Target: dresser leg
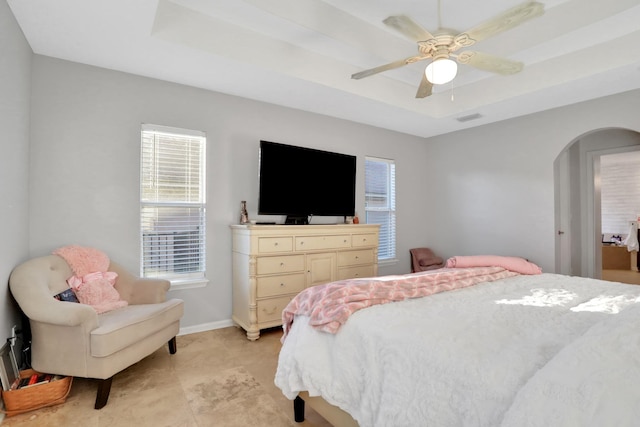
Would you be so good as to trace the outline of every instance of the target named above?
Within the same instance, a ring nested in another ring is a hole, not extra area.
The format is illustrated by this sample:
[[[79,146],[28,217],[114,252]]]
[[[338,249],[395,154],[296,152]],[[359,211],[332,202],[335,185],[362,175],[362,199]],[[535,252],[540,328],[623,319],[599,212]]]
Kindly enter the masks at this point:
[[[249,329],[246,334],[248,339],[252,341],[255,341],[259,339],[260,335],[260,331],[259,329],[255,330]]]

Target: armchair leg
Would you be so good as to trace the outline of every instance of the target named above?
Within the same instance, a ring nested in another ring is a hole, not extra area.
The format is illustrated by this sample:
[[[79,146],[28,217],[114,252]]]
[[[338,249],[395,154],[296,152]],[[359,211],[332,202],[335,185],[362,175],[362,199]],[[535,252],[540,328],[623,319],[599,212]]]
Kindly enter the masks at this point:
[[[99,381],[96,399],[95,404],[95,409],[100,409],[104,407],[107,403],[110,392],[113,377],[105,379]]]
[[[99,380],[98,388],[97,393],[95,404],[95,409],[100,409],[106,406],[110,392],[113,376],[107,379]],[[174,337],[168,342],[169,350],[170,354],[175,354],[177,350],[177,344],[176,337]]]

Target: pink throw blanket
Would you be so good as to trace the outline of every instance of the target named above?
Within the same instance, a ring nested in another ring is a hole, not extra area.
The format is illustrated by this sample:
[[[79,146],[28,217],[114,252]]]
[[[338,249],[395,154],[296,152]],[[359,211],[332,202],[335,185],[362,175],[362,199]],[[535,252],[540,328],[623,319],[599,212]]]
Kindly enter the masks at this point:
[[[97,249],[72,245],[54,249],[53,254],[60,256],[68,263],[74,274],[67,282],[76,295],[80,303],[92,306],[97,313],[102,313],[129,305],[127,301],[121,300],[120,295],[114,287],[118,273],[107,271],[110,261],[107,255]]]
[[[542,271],[540,267],[535,264],[530,262],[523,258],[517,257],[500,256],[492,255],[478,255],[476,256],[455,256],[448,259],[445,265],[448,268],[466,268],[471,267],[498,266],[521,274],[532,275],[541,274]]]
[[[398,276],[385,276],[374,278],[342,280],[308,288],[297,295],[285,308],[282,315],[284,334],[282,338],[283,343],[293,322],[295,315],[305,315],[310,317],[309,323],[313,328],[335,334],[347,320],[350,315],[359,310],[373,305],[426,296],[445,291],[467,287],[483,282],[493,281],[518,275],[519,274],[500,267],[477,267],[464,269],[443,269]]]

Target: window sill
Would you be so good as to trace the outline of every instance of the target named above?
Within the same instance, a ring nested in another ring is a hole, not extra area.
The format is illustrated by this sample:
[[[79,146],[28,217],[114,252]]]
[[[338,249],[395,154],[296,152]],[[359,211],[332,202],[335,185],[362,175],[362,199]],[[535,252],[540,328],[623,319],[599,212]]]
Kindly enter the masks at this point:
[[[379,266],[384,265],[394,265],[398,263],[398,259],[396,258],[392,258],[394,259],[389,259],[379,260],[378,263]]]
[[[183,290],[197,288],[202,288],[207,286],[209,280],[205,278],[196,278],[198,279],[193,279],[171,280],[170,291],[177,290]]]

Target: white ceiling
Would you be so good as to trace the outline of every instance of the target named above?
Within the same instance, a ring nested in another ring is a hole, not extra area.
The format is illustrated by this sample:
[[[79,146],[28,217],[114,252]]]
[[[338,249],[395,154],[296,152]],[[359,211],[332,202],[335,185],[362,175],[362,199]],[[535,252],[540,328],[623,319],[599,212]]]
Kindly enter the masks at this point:
[[[524,62],[522,73],[503,77],[462,65],[454,83],[435,87],[433,96],[416,100],[415,93],[428,60],[359,80],[350,79],[350,74],[417,54],[416,44],[381,23],[389,15],[407,14],[433,34],[438,28],[438,0],[7,0],[34,53],[170,81],[336,117],[424,137],[441,134],[629,90],[640,88],[640,0],[543,0],[545,14],[474,45],[473,50]],[[441,26],[463,32],[523,2],[518,0],[441,0]],[[481,118],[462,123],[457,118],[479,113]]]

